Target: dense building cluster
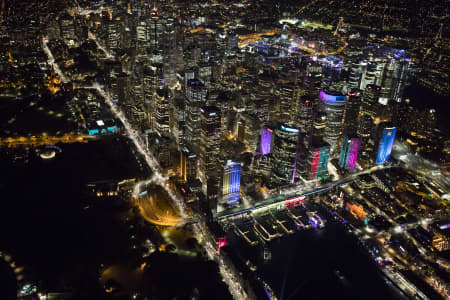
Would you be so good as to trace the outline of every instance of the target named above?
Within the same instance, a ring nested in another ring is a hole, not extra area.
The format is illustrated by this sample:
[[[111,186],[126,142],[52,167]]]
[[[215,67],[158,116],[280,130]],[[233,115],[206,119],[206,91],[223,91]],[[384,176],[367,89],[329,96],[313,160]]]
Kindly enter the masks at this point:
[[[192,220],[182,215],[183,222],[216,222],[220,235],[231,228],[252,246],[263,244],[264,260],[269,260],[267,242],[300,229],[324,228],[325,220],[315,210],[320,206],[320,214],[348,225],[353,232],[363,229],[375,239],[374,231],[382,233],[383,243],[398,243],[395,228],[412,226],[405,240],[415,238],[426,251],[448,251],[449,240],[444,221],[431,219],[446,214],[448,196],[442,174],[448,175],[450,145],[437,107],[418,108],[406,94],[411,85],[423,86],[441,96],[449,94],[448,9],[438,0],[431,1],[431,11],[407,1],[262,1],[215,1],[81,0],[70,2],[46,0],[34,8],[17,0],[0,4],[0,98],[19,102],[17,106],[6,104],[4,111],[7,121],[0,124],[0,146],[17,161],[26,156],[20,150],[51,144],[41,151],[41,159],[51,160],[61,152],[54,144],[127,137],[142,171],[142,159],[155,173],[149,182],[156,183],[169,193],[168,199],[195,211]],[[108,182],[90,186],[97,197],[122,195],[117,184]],[[141,185],[122,193],[143,207]],[[416,228],[419,223],[434,223],[427,232]],[[437,184],[428,186],[424,181],[425,176],[435,176]],[[402,170],[419,166],[420,176]],[[425,167],[439,165],[435,174]],[[40,124],[27,128],[26,123]]]
[[[352,53],[356,45],[348,41],[342,19],[333,32],[325,26],[316,30],[303,21],[289,19],[279,10],[280,21],[261,16],[256,20],[238,17],[254,5],[234,3],[228,6],[226,15],[219,13],[225,4],[190,4],[186,7],[180,2],[155,4],[142,1],[119,1],[107,6],[95,1],[86,6],[69,8],[55,20],[46,23],[48,46],[58,63],[75,86],[100,83],[136,129],[147,135],[149,148],[153,149],[161,165],[171,174],[178,177],[177,183],[187,192],[201,184],[200,194],[214,211],[241,204],[237,199],[248,197],[245,186],[256,186],[257,196],[261,188],[277,189],[285,185],[333,179],[327,164],[349,171],[360,165],[383,164],[388,160],[397,129],[417,137],[434,135],[436,115],[424,115],[423,128],[411,128],[406,120],[410,107],[402,96],[412,64],[404,50],[367,44],[360,53]],[[90,92],[77,89],[75,111],[84,118],[78,122],[78,130],[86,130],[90,135],[117,132],[110,116],[99,115],[95,110],[102,111],[102,101]],[[225,184],[229,161],[242,166],[233,178],[243,184],[238,197],[233,196],[231,201],[223,201],[229,197]],[[61,79],[52,73],[48,77],[48,89],[54,94],[60,89]],[[106,118],[110,123],[103,132],[99,125]],[[9,60],[14,60],[14,47],[9,47]],[[152,137],[158,136],[159,145],[152,145]]]

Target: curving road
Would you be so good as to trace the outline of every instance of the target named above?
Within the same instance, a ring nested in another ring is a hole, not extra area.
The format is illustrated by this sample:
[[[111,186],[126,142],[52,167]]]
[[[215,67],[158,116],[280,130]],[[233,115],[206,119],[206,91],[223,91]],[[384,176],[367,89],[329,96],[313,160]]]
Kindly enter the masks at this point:
[[[92,86],[78,87],[79,88],[96,90],[100,96],[104,98],[105,102],[109,107],[114,116],[122,122],[126,136],[132,141],[136,149],[142,156],[147,164],[153,171],[153,175],[152,180],[164,189],[168,194],[171,201],[178,209],[182,219],[188,219],[192,213],[186,206],[182,197],[168,187],[168,177],[162,174],[158,161],[154,157],[146,148],[145,140],[138,131],[134,129],[124,114],[113,102],[110,96],[99,83],[94,83]],[[227,284],[230,292],[234,299],[249,299],[250,297],[244,289],[242,277],[234,267],[230,260],[217,252],[216,245],[216,239],[209,229],[204,221],[200,221],[192,225],[193,230],[195,237],[199,242],[203,242],[208,258],[218,263],[220,273],[224,282]],[[53,66],[55,71],[65,83],[70,81],[64,75],[54,59],[52,54],[47,46],[47,42],[44,38],[43,47],[49,58],[49,63]]]

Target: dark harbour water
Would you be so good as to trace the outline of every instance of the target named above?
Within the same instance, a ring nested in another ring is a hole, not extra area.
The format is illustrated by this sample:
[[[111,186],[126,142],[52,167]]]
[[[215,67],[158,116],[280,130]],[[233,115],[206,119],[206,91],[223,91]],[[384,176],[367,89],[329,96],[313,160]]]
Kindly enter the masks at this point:
[[[279,299],[399,299],[405,299],[397,290],[386,283],[384,276],[378,269],[354,238],[345,232],[341,225],[329,222],[323,230],[309,230],[290,235],[271,241],[268,246],[272,253],[272,259],[265,264],[262,258],[262,249],[257,247],[250,247],[241,239],[230,235],[229,239],[232,247],[244,261],[249,258],[257,267],[257,274],[270,285]],[[343,280],[337,276],[336,269],[345,276]]]
[[[416,81],[412,81],[410,85],[405,88],[404,95],[405,99],[409,98],[412,105],[420,110],[433,108],[436,109],[437,115],[437,127],[448,135],[450,135],[450,120],[448,117],[450,114],[450,96],[444,96],[435,94],[432,90],[426,87],[421,86]]]
[[[67,289],[73,292],[73,299],[99,300],[108,299],[123,299],[106,293],[100,281],[101,266],[121,265],[140,266],[142,262],[142,254],[146,251],[140,246],[148,239],[156,242],[155,229],[130,212],[131,204],[126,196],[101,199],[88,194],[85,183],[105,180],[116,181],[131,178],[149,178],[152,172],[147,168],[140,168],[129,142],[122,137],[105,137],[85,144],[60,144],[62,151],[51,160],[43,160],[32,149],[27,159],[14,163],[4,152],[0,151],[0,195],[3,204],[0,210],[0,251],[10,254],[18,266],[24,267],[25,282],[37,283],[43,290],[56,291]],[[153,295],[148,299],[183,299],[197,287],[202,299],[220,300],[232,298],[220,277],[217,264],[199,258],[183,257],[165,252],[154,257],[139,287],[141,291]],[[17,286],[11,269],[0,260],[0,300],[15,299]],[[3,288],[6,283],[9,288]]]

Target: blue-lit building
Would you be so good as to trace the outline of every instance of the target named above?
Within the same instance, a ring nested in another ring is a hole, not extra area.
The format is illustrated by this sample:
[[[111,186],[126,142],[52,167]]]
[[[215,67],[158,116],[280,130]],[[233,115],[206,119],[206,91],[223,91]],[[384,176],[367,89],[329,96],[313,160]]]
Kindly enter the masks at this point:
[[[114,121],[115,120],[109,119],[107,120],[98,120],[94,122],[88,122],[87,126],[88,134],[92,136],[97,135],[107,135],[114,134],[118,133],[118,128]]]
[[[390,157],[397,129],[392,123],[387,122],[379,125],[377,133],[377,140],[379,141],[378,148],[376,156],[376,164],[384,164]]]
[[[224,167],[222,191],[223,200],[228,204],[235,204],[239,200],[240,196],[240,191],[241,169],[241,164],[237,162],[234,162],[229,159]]]

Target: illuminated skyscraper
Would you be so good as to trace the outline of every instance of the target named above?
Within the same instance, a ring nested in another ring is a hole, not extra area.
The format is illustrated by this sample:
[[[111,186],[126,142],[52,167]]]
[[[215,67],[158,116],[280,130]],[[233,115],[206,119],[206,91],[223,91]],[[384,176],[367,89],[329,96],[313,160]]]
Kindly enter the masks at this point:
[[[105,25],[106,27],[106,48],[114,55],[119,48],[120,46],[120,23],[119,23],[115,20],[107,20]]]
[[[387,122],[380,124],[377,133],[377,139],[379,142],[376,155],[376,164],[384,164],[390,157],[395,138],[396,133],[397,129],[392,123]]]
[[[258,140],[259,134],[261,127],[259,120],[256,116],[244,112],[239,114],[238,128],[236,136],[240,142],[244,143],[248,151],[255,153],[257,149]]]
[[[356,135],[358,126],[358,120],[360,108],[361,100],[359,96],[355,93],[349,93],[347,96],[347,101],[345,106],[344,127],[344,133],[350,135]]]
[[[74,17],[67,14],[64,15],[59,18],[60,26],[60,28],[61,36],[66,43],[69,44],[71,40],[72,41],[76,39],[75,32]]]
[[[185,113],[186,118],[185,122],[186,126],[186,143],[190,146],[192,150],[198,153],[200,136],[200,108],[205,106],[207,94],[207,90],[199,80],[193,79],[188,81],[188,86],[186,92],[186,115]]]
[[[278,86],[277,94],[279,95],[278,101],[279,99],[279,109],[280,109],[278,118],[280,122],[286,122],[297,121],[297,116],[295,116],[296,107],[298,106],[301,91],[298,85],[293,83],[289,84]]]
[[[217,194],[218,190],[218,175],[219,177],[218,163],[220,147],[220,137],[218,133],[220,129],[220,111],[217,107],[212,106],[208,106],[200,108],[200,119],[201,117],[200,126],[199,169],[199,177],[202,184],[204,193],[209,197],[215,197],[210,193],[213,189]],[[210,187],[212,183],[214,187]]]
[[[369,83],[364,90],[363,95],[361,102],[361,112],[365,114],[369,115],[373,118],[375,118],[376,114],[376,106],[379,100],[380,90],[381,90],[380,86],[370,84]]]
[[[163,28],[156,5],[152,8],[151,14],[151,18],[152,26],[150,31],[149,32],[149,39],[151,42],[151,46],[152,50],[155,50],[159,48],[160,42],[161,41],[160,37],[163,31]]]
[[[173,119],[170,122],[171,132],[175,138],[175,140],[178,146],[184,145],[185,135],[185,105],[184,96],[180,95],[174,99],[171,104],[172,113],[168,115]]]
[[[241,164],[230,160],[229,159],[224,167],[222,187],[222,194],[223,200],[228,204],[234,204],[239,200],[240,196],[240,191],[241,169]]]
[[[345,96],[338,92],[325,90],[320,91],[320,97],[322,104],[323,110],[326,114],[326,126],[324,134],[324,140],[329,143],[331,152],[335,151],[337,147],[338,141],[341,135],[343,127],[343,120],[345,108],[346,98]]]
[[[370,154],[371,152],[372,145],[371,145],[370,141],[374,127],[374,121],[370,115],[365,113],[360,113],[360,115],[358,119],[358,127],[357,134],[360,139],[360,144],[361,154],[365,155],[366,154]]]
[[[176,74],[176,62],[177,50],[175,28],[174,24],[175,20],[171,18],[167,18],[165,21],[164,32],[161,39],[162,40],[163,58],[163,67],[164,77],[168,86],[172,87],[177,83]]]
[[[314,101],[311,96],[303,96],[300,100],[298,111],[298,118],[297,123],[301,132],[305,137],[305,143],[309,142],[313,134],[314,122]]]
[[[296,168],[297,148],[299,137],[299,129],[290,126],[286,124],[280,124],[275,130],[274,135],[273,152],[274,162],[272,171],[272,175],[275,182],[283,184],[295,183]]]
[[[155,131],[161,134],[169,132],[169,102],[172,96],[171,91],[166,87],[162,87],[157,90],[154,96],[154,100],[155,108],[154,113]]]
[[[188,181],[190,179],[195,179],[197,176],[197,172],[198,156],[194,153],[187,147],[183,147],[180,153],[180,173],[181,177],[184,182]]]
[[[316,179],[324,179],[328,177],[328,169],[327,169],[330,152],[330,145],[319,137],[313,136],[310,147],[307,150],[306,155],[302,161],[301,172],[304,178],[309,180]]]
[[[343,169],[350,170],[355,168],[355,166],[357,159],[360,141],[357,137],[353,137],[345,136],[342,141],[341,151],[339,159],[339,166]]]
[[[409,59],[399,59],[394,62],[394,69],[392,75],[392,89],[391,96],[390,98],[397,102],[401,102],[403,95],[404,90],[408,75],[409,67]]]
[[[145,104],[147,113],[149,117],[149,125],[150,129],[155,129],[155,118],[154,120],[156,109],[156,99],[155,95],[157,90],[161,88],[164,84],[163,83],[162,64],[156,62],[151,64],[151,66],[145,68],[143,74],[143,84]]]
[[[273,141],[273,134],[272,136],[273,131],[272,129],[266,126],[261,129],[261,139],[260,143],[261,149],[261,155],[265,155],[270,153]]]
[[[349,88],[352,89],[359,89],[360,87],[361,80],[362,74],[362,69],[359,63],[353,62],[350,68],[349,76],[347,82]]]

